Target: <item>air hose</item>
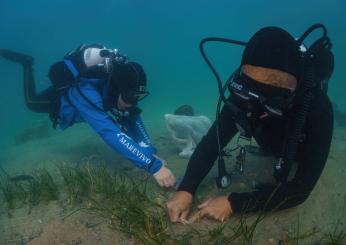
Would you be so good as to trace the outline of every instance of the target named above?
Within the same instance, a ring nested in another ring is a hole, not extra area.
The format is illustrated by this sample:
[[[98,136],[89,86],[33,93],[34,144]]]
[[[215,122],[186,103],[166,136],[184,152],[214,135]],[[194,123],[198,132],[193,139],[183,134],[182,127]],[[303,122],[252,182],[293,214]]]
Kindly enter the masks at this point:
[[[327,35],[327,30],[325,26],[321,24],[315,24],[305,31],[301,37],[296,41],[301,45],[308,35],[310,35],[315,29],[322,29],[323,33],[322,37],[313,43],[308,50],[304,53],[303,64],[304,76],[303,74],[302,83],[295,106],[297,107],[293,120],[289,122],[288,129],[286,133],[286,141],[283,149],[282,156],[279,160],[279,162],[275,167],[274,175],[277,181],[282,182],[286,182],[291,168],[296,158],[299,142],[304,140],[303,129],[311,106],[313,95],[313,90],[316,86],[315,81],[315,69],[313,63],[315,56],[321,49],[326,48],[330,49],[331,45],[330,40]]]

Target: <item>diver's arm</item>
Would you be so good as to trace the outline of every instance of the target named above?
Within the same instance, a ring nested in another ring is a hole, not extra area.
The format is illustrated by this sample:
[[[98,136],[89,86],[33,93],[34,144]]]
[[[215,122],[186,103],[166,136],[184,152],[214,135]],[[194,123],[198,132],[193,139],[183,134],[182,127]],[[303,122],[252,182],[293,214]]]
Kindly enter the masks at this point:
[[[306,139],[298,156],[298,168],[295,176],[293,180],[287,183],[274,187],[269,187],[260,191],[244,193],[232,193],[229,197],[233,212],[237,213],[242,212],[258,211],[259,210],[267,211],[275,209],[284,209],[296,206],[304,202],[309,196],[320,176],[327,160],[331,142],[333,129],[333,113],[331,104],[326,95],[316,97],[307,120],[306,131]]]
[[[98,110],[84,99],[75,87],[74,87],[69,90],[69,98],[72,104],[79,112],[82,118],[92,127],[94,131],[98,133],[105,142],[122,155],[138,167],[146,170],[152,174],[156,173],[161,168],[162,164],[161,160],[155,158],[151,152],[138,144],[131,138],[124,133],[112,120],[106,112]],[[98,91],[90,86],[85,86],[80,88],[85,96],[99,107],[103,108],[102,98]]]
[[[143,122],[141,118],[139,113],[135,113],[130,116],[124,123],[125,127],[127,128],[129,132],[131,137],[140,145],[148,149],[148,151],[153,152],[151,153],[156,154],[157,150],[156,149],[152,144],[149,136],[146,130]]]
[[[216,120],[212,126],[209,130],[206,136],[203,137],[201,141],[197,146],[193,154],[190,159],[183,179],[178,189],[180,191],[186,191],[192,194],[194,194],[199,185],[208,173],[212,167],[218,155],[218,148],[216,128]],[[224,106],[219,117],[220,125],[220,131],[219,131],[221,147],[223,148],[238,131],[235,124],[230,111]]]

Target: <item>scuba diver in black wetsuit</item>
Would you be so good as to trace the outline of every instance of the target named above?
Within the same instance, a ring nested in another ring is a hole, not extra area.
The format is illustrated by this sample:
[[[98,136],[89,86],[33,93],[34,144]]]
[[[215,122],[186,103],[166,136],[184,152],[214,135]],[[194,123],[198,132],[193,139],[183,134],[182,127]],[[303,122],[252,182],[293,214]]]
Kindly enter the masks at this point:
[[[219,38],[209,38],[202,40],[200,48],[203,56],[219,82],[220,97],[218,108],[222,99],[224,103],[221,113],[217,113],[217,119],[197,147],[189,162],[183,179],[177,191],[166,204],[169,216],[172,222],[192,222],[204,217],[222,221],[235,213],[289,208],[303,203],[309,196],[320,176],[325,165],[329,152],[333,129],[333,113],[331,103],[326,93],[328,81],[333,71],[334,63],[334,58],[331,52],[331,44],[324,26],[319,24],[311,27],[297,40],[284,30],[276,27],[269,27],[261,29],[250,39],[248,43]],[[273,167],[273,175],[276,180],[276,184],[263,184],[252,192],[236,193],[211,199],[198,206],[198,211],[187,220],[194,194],[198,186],[211,169],[216,159],[218,159],[219,169],[218,185],[225,188],[229,182],[223,159],[226,152],[222,150],[227,144],[239,131],[241,138],[255,139],[262,150],[268,152],[279,160]],[[219,76],[204,53],[203,44],[209,41],[221,41],[245,46],[240,66],[232,75],[223,88]],[[315,42],[307,49],[302,42],[310,33],[319,28],[323,29],[323,36]],[[293,178],[288,178],[293,163],[298,164]],[[226,100],[224,94],[228,87],[230,95]]]
[[[175,185],[175,178],[171,171],[165,166],[165,161],[156,155],[156,149],[151,142],[140,116],[141,111],[137,106],[138,102],[149,94],[146,90],[146,75],[141,65],[135,62],[130,62],[116,50],[108,49],[101,45],[83,45],[67,54],[64,59],[52,65],[48,74],[53,85],[40,93],[36,92],[33,70],[33,57],[0,48],[0,56],[23,65],[24,72],[24,92],[26,105],[30,110],[40,113],[49,113],[53,123],[53,127],[59,126],[62,130],[66,129],[79,122],[85,122],[113,149],[130,161],[137,167],[145,170],[151,174],[161,187],[170,187]]]

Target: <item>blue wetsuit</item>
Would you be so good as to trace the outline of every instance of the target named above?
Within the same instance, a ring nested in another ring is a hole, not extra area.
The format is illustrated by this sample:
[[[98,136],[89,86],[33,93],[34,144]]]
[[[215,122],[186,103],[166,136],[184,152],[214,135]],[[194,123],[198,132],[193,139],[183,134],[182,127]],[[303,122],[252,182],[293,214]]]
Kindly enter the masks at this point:
[[[127,113],[129,116],[122,117],[121,123],[117,123],[107,112],[112,107],[110,102],[108,87],[109,84],[108,79],[109,74],[103,69],[98,69],[99,73],[87,73],[98,68],[102,68],[102,64],[95,64],[90,70],[80,59],[84,59],[84,51],[88,48],[95,47],[101,49],[105,47],[98,45],[92,45],[86,46],[84,45],[65,56],[64,60],[57,63],[53,66],[58,70],[52,69],[54,82],[50,76],[53,84],[71,80],[78,81],[70,87],[69,82],[65,86],[69,86],[62,96],[57,94],[54,85],[40,93],[36,93],[35,83],[33,73],[33,57],[8,50],[0,49],[0,56],[15,62],[21,63],[24,68],[24,82],[25,100],[28,107],[33,111],[43,113],[51,113],[52,107],[56,107],[53,112],[54,125],[57,116],[59,126],[63,130],[79,122],[85,122],[89,124],[95,132],[97,132],[108,145],[132,162],[138,167],[147,171],[152,174],[156,173],[162,166],[162,161],[155,157],[156,150],[151,143],[138,112]],[[55,96],[59,103],[55,103]],[[66,71],[66,66],[70,72]]]
[[[115,150],[125,157],[138,167],[147,171],[152,174],[156,173],[162,166],[162,161],[154,157],[156,150],[151,143],[142,121],[138,113],[127,113],[128,115],[123,118],[122,125],[118,124],[107,112],[108,79],[104,78],[88,78],[78,77],[78,84],[68,89],[66,96],[62,96],[60,101],[59,124],[60,128],[64,130],[75,123],[82,122],[88,123],[94,131],[100,135],[105,142]],[[77,86],[79,87],[79,92]]]

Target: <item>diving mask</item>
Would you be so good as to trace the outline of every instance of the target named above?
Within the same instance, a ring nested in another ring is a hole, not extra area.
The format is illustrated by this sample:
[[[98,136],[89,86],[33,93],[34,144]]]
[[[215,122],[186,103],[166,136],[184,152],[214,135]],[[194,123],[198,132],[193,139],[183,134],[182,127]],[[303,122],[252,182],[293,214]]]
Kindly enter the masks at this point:
[[[252,91],[245,88],[245,86],[235,79],[229,82],[228,88],[231,94],[233,101],[242,109],[246,109],[248,104],[249,104],[256,108],[259,108],[271,115],[278,117],[283,117],[284,113],[290,106],[292,98],[287,98],[283,96],[272,96],[268,97],[264,96]]]
[[[124,101],[126,103],[136,105],[138,101],[142,100],[149,95],[149,92],[147,91],[126,91],[121,93],[122,98]]]

